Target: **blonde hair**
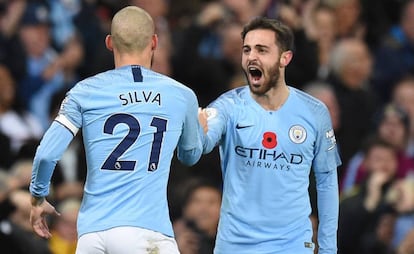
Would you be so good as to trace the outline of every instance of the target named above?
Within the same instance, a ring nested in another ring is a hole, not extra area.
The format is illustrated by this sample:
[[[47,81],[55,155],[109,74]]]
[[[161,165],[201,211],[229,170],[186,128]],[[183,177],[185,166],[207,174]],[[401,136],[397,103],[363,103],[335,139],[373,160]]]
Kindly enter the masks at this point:
[[[116,13],[112,20],[111,29],[111,35],[113,42],[114,47],[121,53],[136,52],[142,52],[148,45],[151,41],[152,36],[154,35],[155,29],[154,23],[152,18],[147,12],[140,8],[135,6],[129,6],[122,9]]]

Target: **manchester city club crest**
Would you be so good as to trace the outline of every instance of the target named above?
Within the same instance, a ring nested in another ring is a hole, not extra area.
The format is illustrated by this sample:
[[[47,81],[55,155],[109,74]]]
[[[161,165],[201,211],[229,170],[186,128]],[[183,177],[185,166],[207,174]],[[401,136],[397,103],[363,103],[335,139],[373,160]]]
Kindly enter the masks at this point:
[[[303,143],[305,141],[307,134],[305,128],[300,125],[293,125],[289,130],[289,137],[291,141],[297,144]]]

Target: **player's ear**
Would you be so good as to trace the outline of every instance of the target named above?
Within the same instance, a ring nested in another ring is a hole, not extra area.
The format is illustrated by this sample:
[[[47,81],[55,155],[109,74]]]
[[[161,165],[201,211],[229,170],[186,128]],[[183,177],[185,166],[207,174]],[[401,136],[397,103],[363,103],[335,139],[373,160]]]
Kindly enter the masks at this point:
[[[155,50],[157,48],[158,44],[158,37],[155,33],[152,37],[151,42],[151,50]]]
[[[289,64],[293,57],[293,52],[291,50],[287,50],[289,51],[286,51],[281,54],[280,61],[280,67],[283,68],[287,66]]]
[[[105,39],[105,44],[107,49],[111,51],[113,51],[113,48],[111,35],[107,35]]]

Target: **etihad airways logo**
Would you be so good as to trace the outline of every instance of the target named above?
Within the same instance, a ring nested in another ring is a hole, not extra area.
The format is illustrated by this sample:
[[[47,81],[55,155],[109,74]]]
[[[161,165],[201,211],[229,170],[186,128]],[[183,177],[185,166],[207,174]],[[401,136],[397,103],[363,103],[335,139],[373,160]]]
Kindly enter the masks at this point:
[[[272,132],[264,132],[262,136],[263,137],[261,143],[263,147],[253,147],[235,146],[235,153],[239,156],[245,159],[245,166],[251,167],[262,168],[277,169],[286,171],[290,170],[292,165],[297,165],[303,163],[303,155],[298,153],[287,153],[283,151],[276,149],[278,145],[278,138],[276,133]],[[306,133],[304,129],[300,129],[299,134],[296,132],[296,136],[290,138],[292,142],[297,144],[303,142]]]
[[[236,146],[235,149],[236,154],[242,157],[244,157],[250,159],[255,159],[273,161],[282,161],[286,163],[293,164],[301,164],[303,160],[303,156],[301,154],[287,153],[281,152],[274,150],[263,149],[257,148],[249,148],[240,146]]]

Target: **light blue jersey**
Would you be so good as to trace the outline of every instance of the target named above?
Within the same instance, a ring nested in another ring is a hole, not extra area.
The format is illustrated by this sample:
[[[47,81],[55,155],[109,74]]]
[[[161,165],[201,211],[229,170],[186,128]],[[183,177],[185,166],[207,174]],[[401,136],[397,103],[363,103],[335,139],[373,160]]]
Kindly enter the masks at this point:
[[[337,150],[335,138],[327,108],[318,100],[294,88],[289,87],[290,93],[286,103],[277,111],[268,111],[262,108],[251,96],[248,85],[225,93],[208,106],[208,132],[204,144],[204,153],[210,152],[214,146],[219,145],[224,186],[220,220],[216,242],[215,253],[236,253],[240,254],[283,253],[293,254],[313,253],[312,228],[309,217],[311,210],[308,192],[310,168],[314,169],[317,181],[320,222],[319,235],[320,253],[336,253],[336,235],[338,212],[337,166],[341,163]]]
[[[178,158],[185,164],[194,165],[202,154],[202,130],[197,118],[198,102],[193,91],[170,78],[139,66],[125,66],[120,68],[102,73],[82,81],[69,91],[62,105],[58,116],[43,138],[35,156],[30,191],[35,196],[46,196],[49,192],[49,181],[56,163],[78,130],[81,129],[84,141],[87,161],[87,173],[83,199],[78,218],[78,236],[119,226],[136,226],[163,233],[168,236],[173,236],[167,202],[167,185],[172,157],[176,146]]]

